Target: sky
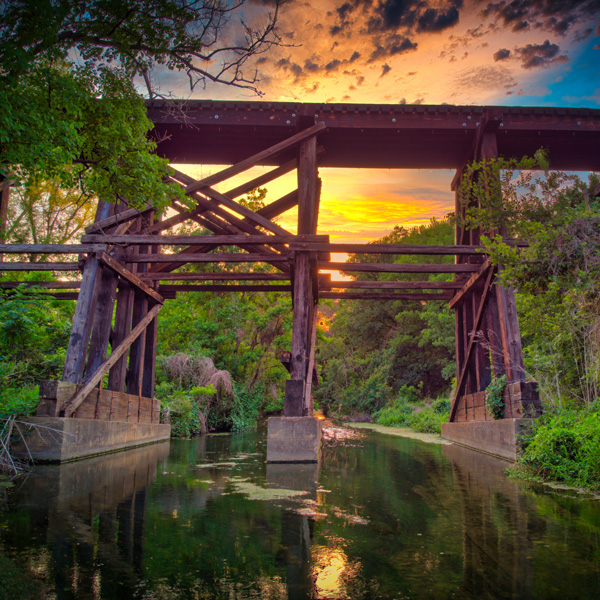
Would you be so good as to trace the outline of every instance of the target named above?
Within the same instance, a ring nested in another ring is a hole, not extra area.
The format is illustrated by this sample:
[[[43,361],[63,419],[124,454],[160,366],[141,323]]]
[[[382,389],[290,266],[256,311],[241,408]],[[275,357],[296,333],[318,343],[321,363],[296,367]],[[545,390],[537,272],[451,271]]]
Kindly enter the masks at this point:
[[[262,98],[229,86],[209,86],[186,97],[239,100],[412,104],[600,107],[600,0],[291,0],[282,8],[278,22],[282,45],[258,57],[252,64],[258,71]],[[322,188],[319,233],[329,234],[332,241],[365,242],[382,237],[398,224],[408,227],[423,224],[454,209],[454,197],[449,187],[454,172],[423,170],[360,170],[320,169]],[[295,184],[292,176],[268,187],[267,202],[278,198]],[[270,7],[269,0],[250,0],[250,17],[260,19]],[[197,177],[216,171],[217,167],[187,166],[184,170]],[[295,214],[291,211],[281,218],[280,225],[295,230]]]

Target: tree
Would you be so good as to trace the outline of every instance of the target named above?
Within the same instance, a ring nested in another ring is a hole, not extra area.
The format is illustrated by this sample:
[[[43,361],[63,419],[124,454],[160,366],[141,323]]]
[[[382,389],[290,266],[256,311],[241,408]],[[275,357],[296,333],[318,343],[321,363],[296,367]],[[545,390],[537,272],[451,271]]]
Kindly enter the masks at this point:
[[[184,73],[191,88],[213,82],[256,90],[257,72],[245,69],[249,59],[279,43],[275,28],[279,8],[284,0],[274,0],[269,7],[247,1],[201,0],[0,0],[0,74],[4,80],[0,92],[0,175],[26,187],[45,179],[112,202],[121,201],[140,207],[149,202],[161,210],[173,197],[184,200],[180,187],[162,180],[169,174],[166,161],[153,154],[156,145],[146,136],[151,126],[136,84],[143,81],[151,98],[159,93],[154,81],[158,72],[166,70]]]

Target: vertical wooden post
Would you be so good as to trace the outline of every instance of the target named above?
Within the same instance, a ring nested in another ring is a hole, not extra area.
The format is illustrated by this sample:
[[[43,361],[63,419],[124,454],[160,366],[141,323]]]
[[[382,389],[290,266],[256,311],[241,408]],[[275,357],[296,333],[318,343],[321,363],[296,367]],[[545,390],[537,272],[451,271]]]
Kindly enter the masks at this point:
[[[504,369],[509,383],[524,382],[525,378],[520,331],[513,287],[509,288],[496,284],[496,302],[498,313],[498,322],[504,358]],[[495,131],[488,131],[483,134],[480,152],[480,158],[487,160],[498,157],[497,139]],[[501,274],[501,265],[498,272]],[[505,234],[505,230],[499,233]]]
[[[293,281],[293,319],[290,373],[292,378],[287,381],[284,405],[284,416],[312,416],[312,405],[308,397],[312,388],[308,383],[312,376],[312,369],[309,374],[310,357],[314,352],[314,343],[312,332],[315,299],[313,286],[315,274],[313,260],[309,252],[297,252],[294,258]],[[318,217],[319,182],[317,168],[317,139],[313,137],[301,143],[298,158],[298,234],[311,234],[316,233]]]
[[[115,322],[112,339],[112,346],[117,347],[127,336],[131,330],[133,302],[134,293],[131,285],[122,280],[118,283],[119,287],[117,295],[116,306]],[[119,392],[124,392],[128,353],[125,353],[109,371],[108,389]]]
[[[8,208],[10,200],[11,187],[9,181],[3,178],[0,178],[0,185],[1,189],[0,194],[0,243],[5,243],[8,218]],[[3,254],[0,253],[0,262],[3,262]]]
[[[110,336],[116,296],[118,279],[117,275],[110,269],[106,267],[102,267],[102,272],[100,278],[98,297],[96,304],[87,363],[84,380],[90,377],[104,361],[106,359]],[[111,255],[118,259],[119,250],[112,250]]]
[[[79,294],[73,320],[72,328],[66,355],[63,377],[63,381],[77,384],[81,383],[85,366],[89,339],[90,337],[98,294],[98,290],[100,279],[100,266],[97,257],[89,255],[85,262]]]

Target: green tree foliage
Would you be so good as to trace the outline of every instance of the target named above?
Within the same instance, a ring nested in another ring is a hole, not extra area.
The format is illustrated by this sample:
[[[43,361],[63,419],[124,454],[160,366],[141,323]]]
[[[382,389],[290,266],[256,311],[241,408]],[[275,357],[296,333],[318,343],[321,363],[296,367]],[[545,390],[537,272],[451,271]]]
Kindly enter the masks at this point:
[[[503,225],[495,235],[483,239],[494,262],[503,265],[501,276],[503,282],[516,288],[526,370],[539,382],[543,397],[551,405],[563,405],[573,402],[582,405],[590,405],[598,398],[600,378],[600,304],[597,299],[600,280],[600,200],[594,196],[600,180],[596,174],[591,174],[588,183],[573,175],[557,172],[547,172],[540,177],[531,171],[516,172],[511,168],[502,173],[502,189],[507,203],[498,209],[495,198],[480,193],[476,199],[480,207],[469,209],[467,226],[482,225],[487,221]],[[481,173],[496,169],[496,165],[478,164]],[[514,246],[509,240],[527,242],[527,248]]]
[[[192,89],[209,81],[255,89],[256,72],[244,70],[247,60],[280,42],[274,31],[280,0],[271,3],[271,8],[246,6],[245,0],[230,3],[224,0],[192,2],[172,0],[83,0],[13,0],[0,2],[0,74],[4,82],[0,89],[0,175],[28,187],[44,180],[110,201],[123,200],[138,208],[150,201],[161,210],[174,198],[184,199],[178,185],[162,182],[168,171],[167,162],[154,154],[155,144],[147,135],[151,127],[136,83],[145,82],[150,98],[155,97],[158,91],[152,80],[156,70],[182,72]]]
[[[372,413],[392,403],[403,386],[420,386],[425,395],[435,396],[447,389],[454,372],[454,326],[453,317],[445,303],[434,301],[426,305],[412,302],[367,300],[369,301],[341,301],[332,309],[336,312],[327,335],[319,342],[318,359],[322,367],[323,381],[317,392],[320,403],[327,410],[341,413],[356,412]],[[409,230],[398,226],[388,235],[373,243],[418,244],[453,244],[453,221],[448,218],[440,221],[434,220],[428,225]],[[375,256],[355,255],[349,261],[362,262],[369,260],[373,262],[435,263],[448,262],[448,257],[420,256],[394,257],[390,255]],[[414,280],[425,276],[418,274],[412,275],[367,273],[357,276],[362,280]],[[448,278],[440,274],[439,279]]]

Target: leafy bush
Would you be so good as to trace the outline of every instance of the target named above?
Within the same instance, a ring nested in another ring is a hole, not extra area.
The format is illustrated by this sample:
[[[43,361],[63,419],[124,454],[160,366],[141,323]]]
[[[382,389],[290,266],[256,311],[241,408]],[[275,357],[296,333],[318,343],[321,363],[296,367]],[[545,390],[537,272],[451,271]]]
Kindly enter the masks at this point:
[[[503,419],[504,414],[504,400],[503,393],[507,383],[507,379],[506,375],[501,375],[503,376],[493,378],[485,391],[485,403],[495,420]]]
[[[413,430],[424,433],[441,433],[441,423],[447,421],[448,415],[443,413],[436,413],[432,407],[425,407],[412,415],[410,426]]]
[[[37,408],[39,396],[39,386],[30,386],[32,387],[12,388],[6,388],[0,391],[0,419],[5,419],[13,415],[18,416],[26,416],[33,415]]]
[[[250,390],[250,389],[237,385],[234,388],[234,405],[231,413],[232,427],[233,431],[241,431],[255,429],[257,425],[258,417],[259,417],[265,396],[263,386],[258,386]]]
[[[446,397],[441,397],[437,399],[432,403],[432,408],[434,412],[438,414],[442,414],[446,417],[448,417],[451,409],[451,400]]]
[[[525,439],[523,452],[519,464],[525,468],[525,473],[544,479],[564,482],[571,485],[600,490],[600,413],[596,405],[589,410],[580,411],[572,410],[565,410],[543,416],[536,425],[531,435]]]
[[[401,427],[409,427],[412,421],[412,418],[414,407],[407,402],[403,400],[398,399],[392,406],[384,407],[374,415],[376,422],[381,425]]]

